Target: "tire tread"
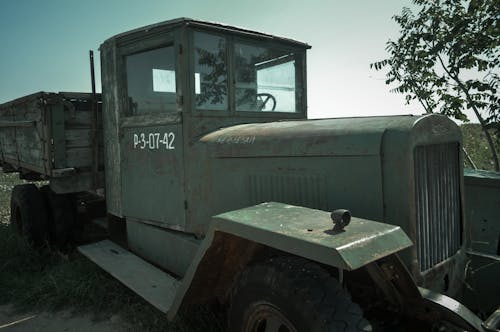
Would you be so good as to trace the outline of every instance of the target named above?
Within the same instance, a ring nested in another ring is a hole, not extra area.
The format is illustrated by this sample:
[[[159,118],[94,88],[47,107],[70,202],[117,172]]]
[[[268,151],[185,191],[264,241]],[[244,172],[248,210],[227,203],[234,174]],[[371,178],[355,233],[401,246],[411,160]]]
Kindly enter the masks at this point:
[[[364,319],[362,310],[357,304],[352,302],[350,295],[334,278],[317,264],[303,258],[291,256],[279,256],[249,267],[242,272],[236,285],[231,292],[231,305],[229,309],[229,318],[233,312],[232,304],[239,294],[250,282],[267,283],[264,279],[268,279],[272,291],[278,291],[297,304],[297,310],[304,310],[309,315],[313,316],[311,321],[316,322],[317,331],[328,332],[348,332],[371,331],[370,324]],[[235,326],[231,326],[231,318],[230,319],[230,331],[236,331]]]

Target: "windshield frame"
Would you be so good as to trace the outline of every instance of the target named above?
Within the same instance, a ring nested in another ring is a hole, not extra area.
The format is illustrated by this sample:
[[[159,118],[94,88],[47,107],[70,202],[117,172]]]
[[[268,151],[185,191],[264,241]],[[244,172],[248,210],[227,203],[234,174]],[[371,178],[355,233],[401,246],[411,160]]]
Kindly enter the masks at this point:
[[[195,116],[222,116],[262,118],[262,117],[299,119],[307,117],[307,99],[306,66],[306,48],[289,45],[272,40],[245,36],[225,31],[220,31],[216,29],[202,29],[198,27],[192,27],[189,29],[188,62],[189,66],[188,75],[188,92],[191,103],[190,112]],[[267,47],[290,53],[294,53],[296,61],[295,79],[296,101],[296,112],[249,111],[236,111],[235,62],[234,48],[236,43],[242,43],[246,45],[258,47]],[[210,34],[219,37],[225,38],[227,62],[227,75],[228,109],[223,111],[219,110],[203,109],[198,109],[196,105],[195,82],[195,72],[194,35],[196,32]]]

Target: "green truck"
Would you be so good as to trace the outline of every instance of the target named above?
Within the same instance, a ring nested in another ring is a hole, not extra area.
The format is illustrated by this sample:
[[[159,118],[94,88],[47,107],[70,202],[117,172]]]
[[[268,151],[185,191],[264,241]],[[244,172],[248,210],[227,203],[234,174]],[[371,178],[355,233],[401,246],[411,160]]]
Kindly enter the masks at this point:
[[[395,319],[419,330],[498,331],[500,310],[483,322],[462,304],[470,244],[464,209],[464,188],[460,129],[446,117],[437,115],[348,118],[307,120],[306,50],[311,46],[298,41],[225,25],[181,18],[122,33],[107,40],[100,46],[102,95],[78,93],[38,93],[0,105],[0,148],[3,171],[17,172],[27,180],[49,180],[41,189],[32,184],[16,186],[12,192],[11,221],[35,246],[48,242],[64,247],[80,231],[79,214],[93,210],[96,222],[108,228],[109,239],[79,246],[79,251],[173,319],[181,306],[215,300],[226,305],[229,331],[353,331],[390,330]],[[500,304],[496,297],[493,310]]]

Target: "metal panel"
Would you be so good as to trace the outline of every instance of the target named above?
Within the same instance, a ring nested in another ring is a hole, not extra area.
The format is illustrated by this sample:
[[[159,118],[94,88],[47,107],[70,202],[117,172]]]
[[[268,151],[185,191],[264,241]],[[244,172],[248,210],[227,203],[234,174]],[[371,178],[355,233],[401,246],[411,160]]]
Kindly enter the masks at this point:
[[[440,144],[415,147],[414,158],[415,174],[417,237],[418,258],[421,272],[427,270],[456,253],[461,246],[461,215],[460,192],[460,172],[458,148],[458,143]]]
[[[102,117],[103,125],[105,178],[107,211],[112,214],[121,217],[123,216],[121,194],[122,189],[121,184],[121,158],[120,139],[119,112],[122,106],[122,101],[118,98],[122,88],[122,83],[119,77],[119,69],[121,65],[122,57],[117,54],[117,49],[113,40],[101,46],[101,70],[102,92],[103,108]]]
[[[413,244],[400,227],[353,217],[344,231],[334,232],[330,213],[323,211],[279,203],[271,202],[224,213],[213,217],[209,230],[185,275],[168,316],[171,320],[183,302],[184,296],[188,297],[204,298],[206,294],[214,291],[220,284],[226,262],[230,262],[229,268],[235,268],[247,259],[247,253],[253,250],[253,244],[258,243],[325,264],[349,270],[355,269],[399,251]],[[235,241],[246,245],[243,248],[237,245],[227,245]],[[210,279],[210,288],[205,287]],[[225,235],[231,235],[228,242]],[[203,274],[208,269],[209,273]],[[230,274],[231,279],[235,276]]]
[[[161,311],[166,313],[170,309],[180,283],[178,280],[110,241],[106,240],[78,247],[80,252],[142,297]]]
[[[283,251],[302,256],[315,261],[349,270],[357,269],[371,262],[412,245],[409,239],[399,226],[390,225],[369,220],[353,217],[350,223],[344,230],[339,232],[333,231],[333,223],[329,212],[274,202],[269,202],[246,208],[221,214],[214,217],[215,221],[213,226],[215,230],[225,232],[260,243],[271,246]]]
[[[182,230],[185,223],[184,182],[182,123],[172,123],[167,125],[153,127],[145,126],[127,127],[123,128],[122,147],[122,190],[123,212],[124,216],[149,221],[160,222],[162,226]]]
[[[230,126],[210,133],[201,138],[200,142],[210,144],[214,151],[214,155],[218,157],[271,157],[296,156],[346,156],[379,155],[382,137],[387,127],[411,120],[411,118],[402,116],[389,118],[379,117],[372,117],[353,119],[348,118],[334,119],[322,119],[303,121],[281,121],[266,123],[253,123]]]
[[[469,273],[466,276],[465,283],[469,286],[464,288],[464,295],[460,301],[476,312],[489,313],[500,307],[500,284],[497,279],[500,275],[500,255],[490,255],[474,251],[467,251]]]
[[[194,235],[188,234],[182,232],[166,230],[166,229],[145,224],[139,221],[127,220],[127,242],[130,250],[142,257],[154,263],[158,266],[179,276],[184,275],[196,252],[201,241],[196,239]]]
[[[422,296],[425,300],[425,307],[427,312],[431,311],[433,314],[440,318],[435,318],[434,322],[441,319],[444,321],[451,322],[463,328],[458,330],[473,331],[487,331],[482,327],[481,320],[473,312],[459,302],[452,298],[442,294],[431,291],[431,290],[419,287],[419,290]],[[426,314],[430,316],[432,315]]]
[[[326,180],[324,176],[313,175],[287,174],[253,174],[249,176],[250,202],[254,204],[270,201],[274,201],[309,207],[320,208],[326,206]]]
[[[201,240],[197,240],[193,235],[145,224],[139,221],[127,219],[127,243],[130,250],[158,266],[179,276],[183,276],[192,260],[200,244]]]
[[[500,172],[496,172],[480,170],[464,170],[465,194],[465,211],[468,228],[468,233],[471,237],[471,248],[479,252],[496,255],[500,255],[500,224],[499,220],[500,212]]]

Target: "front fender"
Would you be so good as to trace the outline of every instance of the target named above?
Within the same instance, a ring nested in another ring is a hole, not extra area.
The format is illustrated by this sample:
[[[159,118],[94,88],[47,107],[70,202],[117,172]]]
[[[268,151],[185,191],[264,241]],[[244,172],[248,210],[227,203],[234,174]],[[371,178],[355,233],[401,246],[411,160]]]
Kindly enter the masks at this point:
[[[354,270],[367,264],[411,246],[412,242],[400,227],[359,218],[352,218],[350,224],[342,231],[337,232],[333,231],[333,224],[329,212],[279,203],[271,202],[257,205],[242,209],[224,213],[213,217],[212,231],[218,231],[228,233],[292,254],[325,264],[347,270]]]
[[[262,247],[269,247],[284,252],[299,256],[321,263],[346,270],[354,270],[367,264],[411,246],[412,242],[400,227],[358,218],[352,218],[350,224],[341,231],[333,231],[333,224],[329,212],[279,203],[269,202],[213,216],[208,232],[185,275],[168,316],[172,319],[181,304],[194,301],[200,301],[218,296],[227,290],[236,275],[256,254]]]

